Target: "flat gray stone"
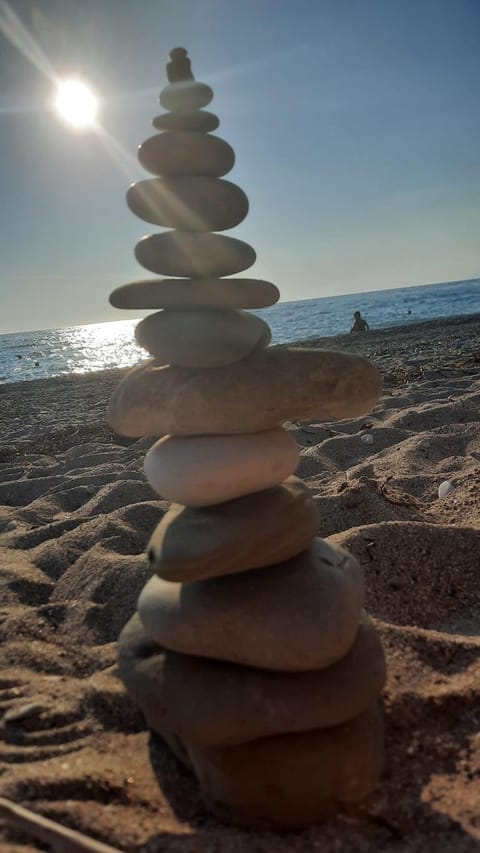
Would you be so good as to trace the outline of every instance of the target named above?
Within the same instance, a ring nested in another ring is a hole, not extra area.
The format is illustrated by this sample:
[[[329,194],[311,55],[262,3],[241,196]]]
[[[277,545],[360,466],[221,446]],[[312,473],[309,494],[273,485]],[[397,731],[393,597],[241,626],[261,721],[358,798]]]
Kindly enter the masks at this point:
[[[201,82],[193,80],[186,80],[168,85],[161,91],[159,99],[161,105],[167,110],[182,112],[188,112],[200,109],[209,104],[213,98],[213,91],[210,86]]]
[[[148,638],[137,613],[120,634],[118,649],[120,674],[128,690],[142,710],[149,726],[159,733],[203,746],[223,746],[243,743],[260,738],[338,725],[356,716],[377,701],[385,682],[385,662],[381,643],[373,623],[364,615],[352,647],[343,658],[325,669],[298,673],[275,672],[168,652]]]
[[[290,559],[308,548],[318,529],[318,516],[316,506],[308,489],[298,478],[291,476],[280,485],[224,503],[196,508],[173,504],[153,533],[147,551],[152,569],[165,580],[173,582],[185,582],[261,568]]]
[[[148,171],[156,175],[181,176],[211,176],[220,177],[231,170],[235,161],[235,155],[231,146],[224,140],[214,135],[185,131],[168,131],[154,135],[140,145],[138,151],[138,158],[142,166]]]
[[[235,746],[215,747],[202,747],[196,744],[185,744],[203,793],[218,819],[260,829],[300,829],[333,815],[340,804],[360,802],[373,790],[380,778],[384,761],[384,731],[382,711],[377,703],[354,719],[335,727],[269,737]]]
[[[257,316],[243,311],[228,309],[199,308],[195,310],[169,309],[147,316],[136,326],[135,335],[137,342],[159,361],[165,364],[200,367],[215,367],[228,365],[244,358],[250,353],[263,341],[265,347],[270,343],[271,335],[268,325]]]
[[[152,123],[155,128],[160,131],[167,130],[175,130],[179,131],[184,130],[198,132],[210,132],[216,130],[220,123],[218,117],[214,114],[210,112],[202,110],[195,110],[190,112],[170,113],[165,113],[154,118]]]
[[[110,401],[109,418],[112,427],[121,434],[130,436],[159,435],[231,434],[263,431],[290,420],[332,420],[356,417],[372,410],[380,395],[381,381],[379,371],[365,358],[340,352],[289,348],[270,348],[255,353],[243,360],[224,368],[200,369],[163,366],[150,362],[132,370],[117,387]]]
[[[244,192],[233,183],[218,178],[193,176],[187,177],[150,179],[133,184],[127,192],[127,203],[131,210],[143,220],[166,227],[195,232],[227,230],[236,226],[245,218],[248,212],[248,199]]]
[[[234,238],[214,233],[193,233],[171,231],[144,237],[135,245],[135,256],[140,264],[151,271],[161,275],[200,278],[215,278],[234,274],[252,266],[256,259],[256,253],[249,244]]]
[[[152,639],[167,649],[184,654],[211,658],[266,669],[301,672],[327,667],[345,655],[352,645],[358,629],[364,594],[363,572],[357,562],[347,551],[316,538],[308,550],[288,561],[266,568],[182,584],[172,584],[154,575],[142,590],[138,602],[138,611],[146,631]]]
[[[195,308],[200,307],[237,308],[249,309],[267,307],[277,302],[280,295],[278,288],[268,281],[245,278],[217,279],[152,279],[134,282],[116,288],[110,295],[109,300],[112,306],[123,309]]]

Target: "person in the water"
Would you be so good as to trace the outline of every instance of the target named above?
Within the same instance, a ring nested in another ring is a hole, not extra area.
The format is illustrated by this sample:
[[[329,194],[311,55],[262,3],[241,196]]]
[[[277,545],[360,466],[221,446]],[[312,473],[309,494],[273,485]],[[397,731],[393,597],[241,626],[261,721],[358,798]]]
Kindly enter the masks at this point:
[[[354,322],[351,329],[351,333],[356,332],[365,332],[369,331],[369,325],[367,321],[362,317],[360,311],[355,311],[353,316]]]

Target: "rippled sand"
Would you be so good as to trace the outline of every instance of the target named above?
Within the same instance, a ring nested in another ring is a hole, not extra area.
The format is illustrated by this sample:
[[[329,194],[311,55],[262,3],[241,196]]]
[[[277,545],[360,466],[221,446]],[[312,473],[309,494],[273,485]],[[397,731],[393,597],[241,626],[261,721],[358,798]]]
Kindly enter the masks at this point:
[[[150,440],[133,442],[114,436],[105,423],[105,404],[120,375],[112,374],[2,386],[0,394],[3,441],[0,451],[0,710],[14,717],[4,721],[0,746],[0,794],[124,850],[178,853],[227,853],[309,851],[353,853],[425,853],[474,853],[480,843],[480,432],[480,322],[444,322],[327,343],[358,348],[379,364],[386,378],[383,399],[369,417],[329,424],[289,424],[303,451],[299,474],[309,484],[319,509],[319,534],[347,547],[360,559],[366,574],[367,606],[377,622],[386,649],[389,675],[385,695],[387,727],[387,765],[381,787],[362,806],[323,825],[292,836],[252,835],[214,823],[205,813],[192,780],[158,740],[151,739],[115,674],[115,640],[149,574],[143,552],[150,533],[166,508],[143,479],[142,461]],[[36,851],[35,843],[0,828],[1,850]],[[446,498],[438,499],[438,485],[447,478],[456,486]],[[373,435],[373,444],[361,440],[366,433]],[[22,720],[15,713],[29,705]]]

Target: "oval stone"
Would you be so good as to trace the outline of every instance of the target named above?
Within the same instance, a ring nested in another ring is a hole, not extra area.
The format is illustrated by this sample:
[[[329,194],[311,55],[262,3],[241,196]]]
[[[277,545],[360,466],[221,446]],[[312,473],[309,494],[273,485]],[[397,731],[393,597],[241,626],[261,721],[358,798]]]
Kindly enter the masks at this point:
[[[160,131],[168,130],[179,131],[185,130],[195,132],[210,132],[216,130],[220,123],[218,117],[214,114],[210,112],[201,110],[190,111],[192,112],[170,113],[165,113],[154,118],[152,123],[155,128]]]
[[[383,715],[378,703],[346,723],[333,727],[254,740],[240,745],[220,747],[202,747],[196,744],[185,744],[204,797],[217,818],[222,821],[246,825],[250,830],[303,829],[334,814],[341,803],[355,803],[364,799],[379,782],[384,762],[384,734]]]
[[[195,508],[174,504],[164,516],[151,537],[147,551],[152,569],[164,580],[178,582],[192,581],[259,568],[290,559],[309,547],[318,529],[317,509],[309,490],[298,478],[292,476],[278,486],[217,505]]]
[[[165,648],[183,654],[211,658],[264,669],[291,671],[305,671],[327,667],[345,655],[353,644],[360,620],[364,593],[363,573],[357,561],[343,549],[316,538],[309,549],[288,561],[260,569],[183,584],[172,584],[154,575],[142,590],[138,602],[138,612],[148,635]]]
[[[267,324],[257,316],[242,311],[227,309],[200,308],[194,311],[169,309],[149,315],[138,324],[135,330],[135,337],[139,345],[144,348],[159,361],[167,364],[208,368],[228,365],[245,357],[261,343],[267,347],[271,338],[270,330]]]
[[[110,295],[109,300],[112,306],[122,309],[188,308],[195,309],[196,307],[241,308],[249,309],[267,307],[277,302],[280,295],[278,288],[272,283],[263,280],[242,278],[230,279],[153,279],[134,282],[116,288]]]
[[[249,206],[248,198],[240,188],[231,182],[211,177],[196,177],[162,178],[143,181],[133,184],[127,192],[127,203],[131,210],[142,219],[151,223],[187,231],[221,231],[235,227],[247,216]]]
[[[118,657],[120,674],[129,692],[141,708],[149,726],[160,734],[175,735],[181,739],[205,746],[221,746],[237,744],[265,737],[338,725],[358,715],[376,701],[385,683],[386,668],[382,645],[372,622],[364,615],[352,647],[345,656],[330,666],[320,670],[296,673],[270,671],[168,652],[149,638],[137,613],[123,630],[118,642]]]
[[[299,457],[297,446],[291,435],[281,428],[253,435],[219,436],[199,436],[184,438],[165,437],[152,446],[145,457],[144,468],[148,480],[157,493],[167,500],[190,506],[204,506],[234,499],[243,495],[269,488],[281,482],[293,473],[298,465]]]
[[[200,109],[210,103],[213,98],[213,90],[206,84],[193,80],[187,80],[166,85],[161,92],[159,98],[160,104],[167,110],[183,112],[188,112]]]
[[[254,353],[246,359],[224,368],[205,371],[176,367],[161,367],[152,361],[131,371],[116,388],[110,402],[109,419],[114,429],[121,434],[135,437],[166,434],[177,435],[254,433],[269,429],[288,420],[306,421],[316,419],[326,421],[356,417],[371,411],[379,397],[381,382],[379,371],[365,358],[340,352],[289,348],[268,348]]]
[[[168,131],[152,136],[138,147],[138,158],[143,167],[154,174],[171,176],[192,175],[210,176],[219,177],[230,171],[234,164],[235,156],[233,149],[227,142],[216,136],[185,131],[173,132]]]
[[[214,233],[190,233],[171,231],[144,237],[135,245],[135,256],[140,264],[151,271],[160,275],[205,278],[214,278],[231,275],[252,266],[256,259],[256,253],[250,245],[237,239]]]

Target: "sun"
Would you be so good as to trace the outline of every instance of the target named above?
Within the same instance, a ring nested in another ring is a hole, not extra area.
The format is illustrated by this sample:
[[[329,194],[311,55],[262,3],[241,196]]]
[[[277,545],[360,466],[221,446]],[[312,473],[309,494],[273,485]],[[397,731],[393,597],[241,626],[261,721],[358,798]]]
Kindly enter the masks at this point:
[[[58,86],[55,102],[55,106],[60,116],[68,123],[77,128],[86,128],[94,126],[98,108],[98,99],[87,85],[79,80],[69,79],[60,82]]]

